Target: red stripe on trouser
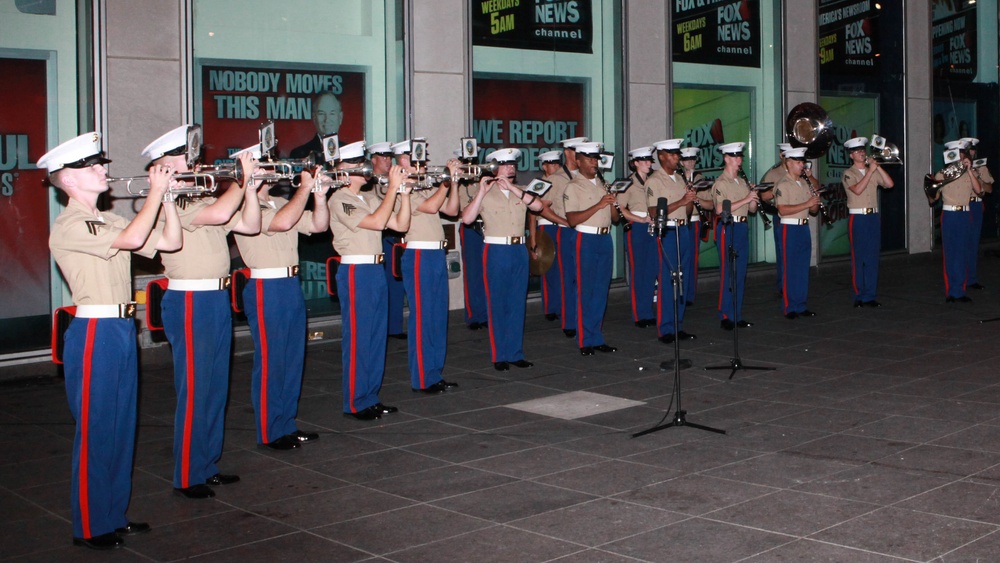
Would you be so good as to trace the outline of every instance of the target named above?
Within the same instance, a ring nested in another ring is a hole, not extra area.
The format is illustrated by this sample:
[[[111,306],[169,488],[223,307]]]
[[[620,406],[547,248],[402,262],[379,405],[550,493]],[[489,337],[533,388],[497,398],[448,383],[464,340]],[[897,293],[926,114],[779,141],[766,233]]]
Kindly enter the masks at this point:
[[[268,401],[267,396],[269,368],[269,355],[265,316],[264,283],[264,279],[256,279],[257,320],[259,329],[259,336],[261,348],[261,362],[262,366],[260,388],[260,406],[259,410],[260,414],[260,423],[262,439],[263,443],[268,443],[272,441],[268,435],[267,418],[267,409]]]
[[[782,265],[783,277],[782,281],[783,295],[784,311],[788,313],[788,267],[787,260],[788,256],[787,241],[788,225],[782,225]]]
[[[583,348],[584,338],[584,312],[582,304],[583,292],[583,279],[581,269],[582,255],[581,251],[582,239],[582,233],[576,232],[576,266],[577,288],[577,335],[579,347]]]
[[[193,324],[194,308],[194,293],[189,291],[185,293],[185,319],[186,385],[187,395],[186,400],[182,452],[182,467],[181,484],[182,488],[190,487],[190,469],[194,411],[195,377],[194,328]]]
[[[357,373],[357,349],[358,345],[357,324],[357,307],[355,289],[355,269],[356,265],[350,264],[348,274],[349,300],[351,307],[350,324],[352,339],[351,337],[350,352],[349,389],[350,395],[349,403],[351,413],[357,412],[354,402],[356,389]]]
[[[721,243],[719,247],[720,259],[720,281],[718,305],[717,307],[724,319],[727,317],[723,311],[723,301],[725,288],[729,286],[726,275],[726,266],[728,263],[727,248],[725,238],[726,234],[725,228],[719,232],[719,238]]]
[[[663,253],[662,244],[662,239],[657,239],[657,270],[658,274],[657,293],[657,306],[656,310],[658,331],[662,320],[663,292],[664,282],[662,274]]]
[[[464,267],[465,265],[464,254],[463,252],[463,292],[467,319],[471,319],[472,315],[469,292],[469,286],[467,276],[467,271]],[[465,228],[463,227],[458,230],[463,250],[465,247]]]
[[[850,248],[851,248],[851,278],[852,286],[855,296],[858,296],[857,271],[857,262],[856,251],[854,243],[854,229],[855,215],[849,215],[848,231]]]
[[[640,320],[638,316],[637,309],[636,280],[636,268],[633,247],[632,235],[630,233],[627,238],[627,242],[630,274],[631,288],[631,301],[633,317],[636,323]]]
[[[88,319],[82,378],[80,419],[81,439],[79,463],[78,489],[83,537],[88,538],[92,537],[90,528],[89,507],[89,474],[88,470],[89,460],[89,430],[90,388],[92,372],[92,359],[95,335],[98,319]]]
[[[566,288],[563,274],[564,270],[561,247],[562,242],[561,239],[563,228],[558,228],[556,240],[556,255],[560,273],[559,280],[561,292],[561,320],[562,328],[566,329],[565,323],[566,317]]]
[[[490,341],[492,362],[497,362],[497,355],[494,334],[495,323],[492,314],[493,310],[491,304],[491,300],[488,276],[488,262],[487,257],[490,245],[486,244],[483,250],[483,273],[484,287],[487,304],[488,325],[489,337]]]
[[[414,251],[414,278],[415,308],[416,320],[415,324],[416,330],[416,348],[420,385],[421,390],[426,387],[425,380],[425,374],[423,356],[422,327],[423,314],[422,307],[422,295],[420,283],[421,278],[420,269],[421,255],[422,251],[419,248]]]

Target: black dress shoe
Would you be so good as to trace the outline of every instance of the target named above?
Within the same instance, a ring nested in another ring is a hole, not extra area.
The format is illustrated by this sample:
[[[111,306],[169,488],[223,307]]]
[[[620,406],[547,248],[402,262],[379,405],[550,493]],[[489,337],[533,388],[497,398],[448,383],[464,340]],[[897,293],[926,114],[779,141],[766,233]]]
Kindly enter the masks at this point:
[[[114,533],[121,535],[135,535],[149,532],[151,529],[150,525],[146,523],[128,522],[126,526],[116,529]]]
[[[644,319],[639,322],[643,325],[639,328],[651,327],[656,326],[658,322],[654,319]]]
[[[496,371],[509,371],[510,367],[508,362],[495,362],[494,367]]]
[[[576,336],[576,330],[572,329],[564,329],[563,331],[565,336],[568,338],[572,338]]]
[[[748,328],[753,327],[754,323],[743,320],[739,321],[738,320],[737,326],[739,326],[739,328]]]
[[[299,443],[304,443],[311,442],[315,441],[319,439],[319,434],[314,432],[305,432],[301,430],[297,430],[288,436],[295,438]]]
[[[804,317],[815,317],[816,313],[811,311],[807,309],[799,313],[799,316]]]
[[[954,303],[956,302],[956,298],[952,296],[947,296],[945,302],[948,303]]]
[[[554,321],[559,319],[559,315],[554,313],[549,313],[545,315],[545,319],[548,321]]]
[[[795,319],[799,316],[798,313],[794,312],[789,312],[784,315],[786,318],[791,320]]]
[[[293,435],[289,434],[267,443],[261,444],[268,448],[281,451],[293,449],[300,447],[300,443]]]
[[[597,346],[593,347],[594,350],[599,351],[603,353],[612,353],[617,351],[617,348],[606,344],[602,344]]]
[[[458,386],[458,383],[448,382],[442,379],[438,382],[425,388],[420,389],[416,388],[413,389],[414,392],[420,392],[428,394],[435,394],[447,391]]]
[[[215,497],[215,492],[207,484],[200,484],[199,485],[195,485],[184,488],[174,488],[175,494],[177,494],[192,499],[205,499]]]
[[[393,334],[389,334],[388,337],[389,338],[401,340],[406,340],[407,338],[407,333],[397,333]]]
[[[593,356],[595,352],[594,353],[594,348],[589,346],[586,346],[579,349],[582,356]]]
[[[343,416],[354,418],[358,420],[367,421],[375,420],[381,418],[381,413],[372,406],[356,412],[345,412]]]
[[[383,404],[380,402],[369,408],[371,408],[381,415],[397,413],[399,409],[394,406],[388,406]]]
[[[972,289],[981,290],[985,289],[985,286],[978,282],[973,284],[968,285],[968,288]]]
[[[973,301],[970,297],[964,295],[962,296],[957,298],[957,301],[964,303],[968,303]]]
[[[863,302],[859,300],[855,300],[853,304],[854,309],[855,308],[859,308],[863,306],[864,304]]]
[[[697,338],[696,335],[687,333],[684,331],[678,331],[677,335],[677,339],[678,338],[682,340],[692,340]]]
[[[236,475],[228,475],[217,473],[211,477],[206,480],[206,484],[213,486],[224,485],[232,484],[240,481],[240,477]]]
[[[510,363],[514,366],[520,368],[529,368],[533,366],[533,363],[523,359],[521,359]]]
[[[875,308],[881,307],[882,305],[881,303],[875,300],[869,300],[871,301],[864,302],[863,305],[868,307]]]
[[[673,344],[675,340],[675,338],[674,334],[670,333],[659,337],[658,338],[659,341],[666,344]]]
[[[686,301],[685,304],[686,307],[690,307],[694,305],[694,302],[692,301]]]
[[[474,330],[472,331],[479,330],[486,327],[486,323],[472,322],[474,323],[470,323],[466,326],[468,326],[469,330]]]
[[[77,546],[82,546],[97,550],[110,550],[119,548],[124,546],[124,541],[116,532],[110,532],[98,536],[94,536],[90,538],[73,538],[73,544]]]
[[[720,324],[721,328],[725,330],[730,331],[734,329],[735,325],[735,324],[732,320],[728,319],[723,319]]]

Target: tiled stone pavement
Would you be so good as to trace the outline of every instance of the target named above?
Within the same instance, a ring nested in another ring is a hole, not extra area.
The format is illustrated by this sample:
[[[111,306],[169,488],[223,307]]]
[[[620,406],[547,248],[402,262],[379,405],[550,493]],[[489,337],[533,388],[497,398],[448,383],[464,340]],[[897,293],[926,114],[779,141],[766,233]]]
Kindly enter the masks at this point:
[[[542,319],[537,301],[529,304],[524,350],[536,367],[496,373],[489,362],[487,333],[467,331],[457,315],[452,317],[446,377],[460,383],[459,390],[439,396],[416,395],[409,390],[405,343],[391,340],[382,399],[401,411],[372,424],[345,419],[341,413],[340,347],[335,328],[326,327],[326,340],[310,342],[299,417],[301,428],[321,432],[321,440],[296,451],[276,452],[255,448],[248,378],[251,361],[246,338],[239,338],[234,360],[222,471],[241,474],[241,483],[218,488],[213,500],[191,501],[171,494],[173,394],[170,360],[164,348],[143,351],[140,421],[131,519],[152,523],[153,533],[127,539],[127,549],[103,555],[71,546],[68,497],[72,425],[62,387],[50,363],[0,368],[0,559],[154,561],[200,558],[211,561],[685,561],[1000,561],[1000,383],[996,366],[1000,351],[1000,323],[977,322],[1000,315],[1000,271],[994,247],[986,247],[981,265],[985,291],[971,293],[975,304],[944,304],[939,253],[883,259],[879,310],[851,308],[846,263],[825,264],[811,275],[810,307],[820,316],[790,321],[780,316],[769,270],[751,274],[744,315],[756,325],[739,333],[743,363],[776,367],[775,371],[703,371],[703,366],[727,365],[733,355],[732,334],[720,330],[713,309],[718,281],[706,275],[684,328],[699,336],[681,351],[695,366],[682,372],[683,402],[690,421],[726,429],[724,437],[686,426],[631,439],[631,433],[653,426],[670,412],[672,373],[657,369],[673,350],[657,342],[652,329],[634,329],[628,315],[626,290],[614,289],[604,328],[617,353],[584,358],[556,326]],[[583,391],[642,403],[624,409],[587,416],[552,417],[504,406],[525,401],[557,401],[560,394]]]

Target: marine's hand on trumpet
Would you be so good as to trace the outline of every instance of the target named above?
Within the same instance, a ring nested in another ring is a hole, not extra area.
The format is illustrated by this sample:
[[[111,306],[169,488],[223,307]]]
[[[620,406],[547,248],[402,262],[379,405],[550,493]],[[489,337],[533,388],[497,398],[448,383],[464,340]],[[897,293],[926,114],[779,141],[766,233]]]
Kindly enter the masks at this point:
[[[409,174],[409,169],[398,165],[391,166],[388,176],[389,178],[389,193],[397,193],[405,195],[409,195],[412,191],[414,187],[412,183],[406,182]]]
[[[151,167],[149,171],[149,192],[148,197],[165,202],[172,202],[176,199],[177,195],[172,187],[181,185],[173,177],[173,171],[169,167],[157,164]]]

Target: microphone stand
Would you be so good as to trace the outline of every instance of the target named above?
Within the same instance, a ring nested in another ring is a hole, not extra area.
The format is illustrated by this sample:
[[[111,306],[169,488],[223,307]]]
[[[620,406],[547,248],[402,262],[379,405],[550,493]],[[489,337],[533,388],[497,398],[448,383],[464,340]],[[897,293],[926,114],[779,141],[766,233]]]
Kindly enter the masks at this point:
[[[686,421],[686,412],[682,408],[681,377],[681,364],[688,361],[680,359],[680,340],[677,335],[679,324],[679,315],[678,311],[683,298],[683,287],[682,283],[680,225],[674,227],[676,242],[675,248],[676,252],[676,258],[675,267],[671,267],[672,290],[674,302],[673,312],[674,330],[674,358],[673,365],[674,373],[673,392],[677,398],[677,407],[670,423],[661,424],[633,434],[633,438],[645,435],[672,427],[690,426],[694,428],[721,434],[726,434],[724,430],[714,428]],[[661,237],[663,228],[658,224],[657,229],[657,235]],[[664,369],[666,362],[662,362],[660,369]]]
[[[734,221],[732,215],[723,212],[719,222],[725,230],[728,241],[727,250],[727,261],[730,269],[729,286],[734,317],[740,318],[741,305],[737,299],[737,275],[736,266],[738,254],[735,249],[733,234]],[[739,326],[739,321],[734,319],[733,334],[733,344],[734,348],[733,355],[728,365],[722,366],[708,366],[703,369],[708,371],[732,369],[728,379],[732,379],[738,370],[758,370],[763,371],[776,370],[776,367],[752,366],[744,365],[740,357],[738,340]]]

